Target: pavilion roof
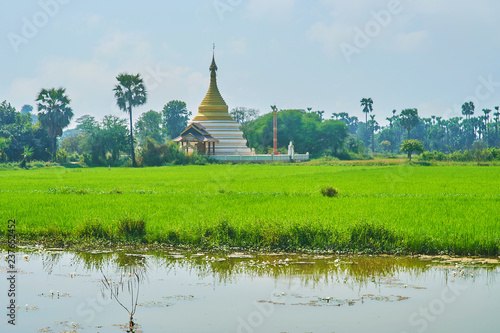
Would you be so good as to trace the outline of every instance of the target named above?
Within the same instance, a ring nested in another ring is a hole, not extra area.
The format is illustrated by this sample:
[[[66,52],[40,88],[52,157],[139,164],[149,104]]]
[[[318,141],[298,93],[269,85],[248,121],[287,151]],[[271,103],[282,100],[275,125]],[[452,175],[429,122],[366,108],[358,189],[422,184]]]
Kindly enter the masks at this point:
[[[209,132],[205,128],[204,126],[199,123],[191,123],[178,137],[173,140],[175,142],[189,141],[192,142],[219,142],[219,140],[211,136]]]

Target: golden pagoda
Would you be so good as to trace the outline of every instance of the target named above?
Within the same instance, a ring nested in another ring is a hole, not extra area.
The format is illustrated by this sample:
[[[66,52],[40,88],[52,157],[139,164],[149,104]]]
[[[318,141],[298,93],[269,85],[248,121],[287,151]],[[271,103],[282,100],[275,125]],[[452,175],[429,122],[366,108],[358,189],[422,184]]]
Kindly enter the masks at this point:
[[[209,90],[198,108],[198,113],[191,123],[201,124],[212,137],[218,140],[218,144],[215,147],[215,155],[251,155],[251,151],[247,146],[247,141],[243,138],[243,134],[238,124],[229,113],[228,106],[221,95],[217,86],[217,82],[216,73],[218,69],[215,60],[215,56],[213,56],[212,62],[209,68],[211,74]]]
[[[196,122],[208,120],[227,120],[234,121],[234,120],[228,111],[228,106],[224,100],[220,93],[217,85],[216,72],[218,69],[217,65],[216,65],[214,56],[213,55],[212,63],[209,69],[211,73],[211,76],[209,89],[205,97],[201,103],[198,109],[198,114],[193,120],[193,122]]]

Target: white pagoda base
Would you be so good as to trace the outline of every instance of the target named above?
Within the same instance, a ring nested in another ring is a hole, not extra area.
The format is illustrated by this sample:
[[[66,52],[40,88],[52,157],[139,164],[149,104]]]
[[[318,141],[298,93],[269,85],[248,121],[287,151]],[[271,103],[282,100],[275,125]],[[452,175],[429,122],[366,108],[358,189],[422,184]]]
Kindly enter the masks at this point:
[[[243,137],[243,132],[239,129],[239,125],[236,121],[227,120],[213,121],[195,121],[205,127],[206,131],[212,136],[220,141],[215,146],[215,155],[252,155],[251,149],[246,146],[247,141]]]

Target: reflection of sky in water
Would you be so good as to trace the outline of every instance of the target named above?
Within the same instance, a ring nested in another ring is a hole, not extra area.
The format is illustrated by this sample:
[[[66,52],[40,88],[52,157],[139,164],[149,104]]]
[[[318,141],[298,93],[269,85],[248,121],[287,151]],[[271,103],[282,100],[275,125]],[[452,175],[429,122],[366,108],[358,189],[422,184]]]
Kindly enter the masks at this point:
[[[18,254],[18,270],[25,272],[17,275],[18,303],[21,307],[17,314],[18,327],[11,331],[4,319],[0,325],[0,331],[33,332],[44,328],[48,332],[60,332],[64,330],[82,332],[123,332],[119,326],[128,323],[128,314],[115,300],[111,300],[101,281],[103,274],[117,282],[121,275],[126,281],[129,274],[139,267],[143,278],[140,287],[139,306],[134,319],[144,332],[406,332],[465,332],[476,331],[493,332],[498,329],[497,318],[500,308],[500,288],[497,283],[498,269],[451,263],[434,263],[417,259],[385,257],[328,257],[272,256],[260,256],[249,258],[235,258],[173,254],[162,254],[141,256],[118,253],[98,254],[61,252],[41,253],[29,253],[29,261],[23,261],[23,254]],[[6,263],[2,260],[0,264],[0,289],[5,296],[7,290]],[[123,304],[130,307],[130,296],[125,288],[120,295]],[[8,299],[3,295],[3,303],[7,305]]]

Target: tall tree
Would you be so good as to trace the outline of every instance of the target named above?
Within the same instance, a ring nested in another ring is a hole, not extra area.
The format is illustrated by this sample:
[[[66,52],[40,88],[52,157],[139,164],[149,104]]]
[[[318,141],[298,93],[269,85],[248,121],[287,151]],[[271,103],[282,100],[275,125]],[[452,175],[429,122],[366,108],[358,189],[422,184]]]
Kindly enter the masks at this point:
[[[241,107],[237,107],[233,109],[232,109],[230,113],[230,114],[234,119],[234,120],[240,124],[240,125],[256,119],[259,115],[259,110],[249,108]]]
[[[329,119],[331,120],[326,120],[317,124],[317,143],[319,147],[315,149],[323,149],[327,152],[331,151],[334,154],[338,154],[344,145],[345,141],[348,136],[348,126],[344,123],[340,121]]]
[[[500,108],[499,106],[495,106],[495,108],[496,112],[494,114],[496,118],[495,117],[495,121],[496,133],[498,137],[498,125],[500,118],[500,113],[499,108]]]
[[[416,153],[419,154],[423,152],[424,150],[424,146],[422,142],[418,140],[404,140],[401,146],[401,150],[402,152],[406,152],[408,154],[408,158],[411,162],[411,157],[412,153]]]
[[[137,121],[136,120],[135,127],[136,135],[141,146],[143,145],[148,137],[155,141],[158,144],[163,144],[165,136],[163,132],[162,125],[162,114],[151,109],[150,111],[143,113]]]
[[[38,119],[37,115],[32,113],[33,109],[33,106],[25,104],[25,105],[22,106],[21,110],[21,114],[29,115],[31,117],[31,121],[32,125],[35,125],[37,123]]]
[[[132,108],[138,106],[145,104],[147,100],[147,92],[143,80],[139,74],[135,75],[126,74],[122,73],[117,76],[118,83],[113,90],[114,90],[118,107],[123,111],[129,114],[130,122],[130,146],[132,163],[133,167],[137,166],[135,158],[132,115]]]
[[[164,107],[162,111],[163,115],[163,127],[166,128],[168,138],[173,139],[180,135],[187,125],[187,123],[191,114],[187,109],[185,102],[176,100],[168,102]]]
[[[486,138],[487,141],[488,133],[488,129],[489,113],[491,113],[492,110],[490,109],[482,109],[482,110],[484,114],[484,127]]]
[[[122,119],[114,115],[107,115],[103,117],[101,128],[101,135],[103,136],[104,148],[107,154],[109,151],[111,154],[112,163],[118,161],[120,157],[120,151],[124,151],[127,146],[127,132],[126,119]]]
[[[419,123],[418,110],[415,108],[411,109],[405,109],[401,112],[399,121],[400,121],[402,127],[404,127],[408,132],[408,140],[410,140],[410,131]]]
[[[30,114],[33,110],[33,106],[25,104],[25,105],[22,106],[21,111],[22,114]]]
[[[70,100],[66,94],[66,90],[62,88],[57,89],[53,88],[49,90],[45,89],[41,90],[36,100],[39,114],[38,117],[42,127],[46,129],[50,138],[52,139],[52,157],[54,161],[56,159],[57,143],[57,137],[62,135],[63,129],[69,125],[73,115],[72,108],[69,108]]]
[[[377,121],[375,119],[375,115],[370,115],[370,122],[369,120],[370,125],[370,129],[372,137],[372,153],[374,153],[375,145],[375,131],[379,129],[379,125]]]
[[[101,123],[98,123],[93,116],[86,115],[75,120],[78,124],[77,129],[80,134],[78,136],[78,145],[75,147],[71,147],[72,143],[71,137],[64,139],[63,144],[71,151],[80,150],[86,154],[90,154],[91,161],[85,161],[94,165],[108,165],[117,162],[120,158],[120,152],[126,151],[128,146],[128,136],[127,119],[122,119],[113,115],[105,115]]]
[[[5,149],[8,148],[11,142],[11,140],[10,138],[6,138],[0,137],[0,160],[1,162],[5,162],[7,160],[7,156],[5,152]]]
[[[363,106],[363,113],[365,113],[365,120],[366,130],[368,130],[368,113],[372,112],[373,110],[373,106],[372,108],[373,102],[374,101],[370,98],[364,98],[360,101],[362,108]]]
[[[319,111],[314,111],[314,113],[318,114],[320,118],[320,121],[323,121],[323,115],[325,112],[326,111],[322,111],[318,110]]]
[[[462,115],[466,116],[466,119],[470,119],[470,118],[474,113],[475,107],[472,101],[468,102],[465,102],[462,106]]]

